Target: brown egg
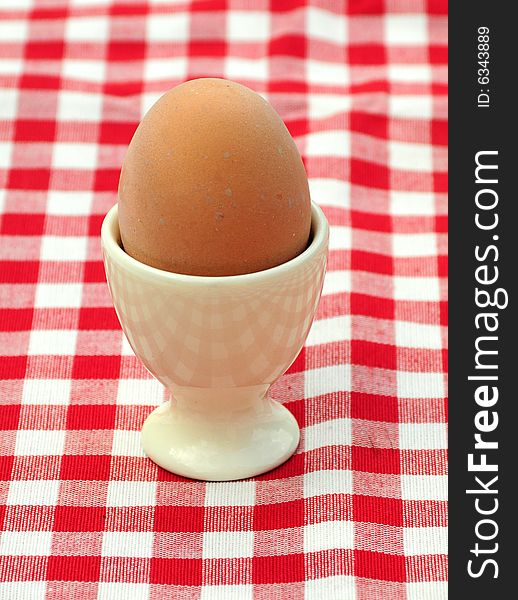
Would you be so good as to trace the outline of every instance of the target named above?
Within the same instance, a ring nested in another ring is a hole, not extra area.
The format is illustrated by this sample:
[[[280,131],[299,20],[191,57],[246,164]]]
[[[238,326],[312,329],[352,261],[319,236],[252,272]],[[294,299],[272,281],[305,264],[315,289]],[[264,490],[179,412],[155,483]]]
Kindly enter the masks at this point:
[[[171,89],[153,105],[137,129],[129,146],[121,172],[119,187],[119,218],[122,241],[125,251],[139,261],[160,269],[185,274],[209,276],[235,275],[267,269],[292,259],[306,248],[310,231],[310,198],[306,173],[297,148],[282,120],[266,100],[246,87],[226,80],[209,78],[190,81]]]

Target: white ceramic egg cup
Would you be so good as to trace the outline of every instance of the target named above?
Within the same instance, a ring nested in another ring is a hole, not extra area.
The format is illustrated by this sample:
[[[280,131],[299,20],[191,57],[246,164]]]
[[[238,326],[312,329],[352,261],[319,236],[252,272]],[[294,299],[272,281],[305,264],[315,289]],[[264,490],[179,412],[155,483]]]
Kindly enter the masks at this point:
[[[117,314],[130,345],[146,367],[171,392],[171,400],[158,407],[147,417],[142,430],[142,445],[146,454],[164,469],[186,477],[204,480],[236,480],[261,474],[281,464],[296,451],[300,434],[297,422],[288,409],[268,396],[268,389],[289,367],[304,344],[318,305],[325,271],[329,232],[327,221],[320,208],[312,203],[312,237],[306,250],[292,260],[267,270],[235,276],[207,277],[177,274],[150,267],[130,257],[121,247],[117,206],[112,207],[104,219],[101,235],[106,275]]]

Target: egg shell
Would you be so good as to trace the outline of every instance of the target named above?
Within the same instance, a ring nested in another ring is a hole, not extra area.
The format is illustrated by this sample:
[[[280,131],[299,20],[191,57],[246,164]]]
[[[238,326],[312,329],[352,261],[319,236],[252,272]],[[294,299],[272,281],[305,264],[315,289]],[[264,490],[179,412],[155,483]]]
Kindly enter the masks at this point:
[[[222,79],[207,78],[189,81],[168,91],[150,109],[135,132],[124,160],[119,183],[119,221],[124,250],[138,261],[163,270],[192,275],[211,276],[237,275],[267,269],[293,259],[307,247],[311,224],[310,197],[306,173],[298,150],[281,118],[264,98],[244,86]]]

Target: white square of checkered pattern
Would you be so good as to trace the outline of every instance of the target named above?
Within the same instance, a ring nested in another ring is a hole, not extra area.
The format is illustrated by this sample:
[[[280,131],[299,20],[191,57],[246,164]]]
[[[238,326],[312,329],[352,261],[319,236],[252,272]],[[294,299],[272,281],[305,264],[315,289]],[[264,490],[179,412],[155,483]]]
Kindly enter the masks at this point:
[[[447,555],[448,551],[447,534],[446,528],[442,527],[408,527],[403,530],[404,539],[405,555],[409,556],[430,555]]]
[[[350,227],[342,226],[333,226],[330,228],[329,249],[330,251],[337,250],[351,250],[351,231]]]
[[[306,152],[308,156],[329,156],[346,157],[350,156],[350,133],[341,131],[326,131],[308,135],[306,139]]]
[[[106,501],[106,505],[114,507],[141,506],[151,506],[155,504],[156,488],[156,481],[110,481],[108,485],[108,492]]]
[[[227,22],[227,37],[230,42],[259,42],[268,40],[270,33],[270,17],[267,12],[253,11],[233,11],[229,14]]]
[[[440,600],[448,598],[448,586],[447,582],[441,581],[424,581],[420,582],[409,582],[406,584],[407,600]]]
[[[203,535],[203,558],[227,558],[252,557],[254,552],[254,531],[205,531]]]
[[[90,143],[57,143],[54,145],[53,158],[53,166],[57,169],[93,169],[96,163],[98,148],[96,144]]]
[[[162,385],[154,379],[145,379],[141,380],[131,379],[127,379],[119,381],[117,393],[117,404],[126,405],[157,405],[163,401],[164,397],[164,389]],[[130,355],[133,355],[132,350]]]
[[[70,400],[71,388],[72,384],[71,380],[49,379],[45,380],[39,379],[26,379],[23,385],[22,399],[22,403],[26,405],[67,405]]]
[[[83,286],[79,283],[63,283],[59,284],[43,283],[39,283],[36,289],[35,308],[79,308],[81,305],[81,299]]]
[[[442,373],[411,372],[397,371],[397,377],[398,395],[402,398],[444,398],[444,377]]]
[[[304,497],[308,498],[316,496],[322,496],[338,494],[349,494],[353,492],[353,487],[352,483],[353,479],[351,471],[339,470],[330,470],[316,471],[308,473],[304,476]]]
[[[346,271],[339,270],[335,271],[330,271],[326,272],[322,293],[322,296],[325,296],[347,292],[351,292],[351,271]]]
[[[21,20],[17,20],[10,23],[0,23],[0,39],[6,42],[20,42],[25,40],[27,36],[27,32],[28,26],[27,22]]]
[[[55,480],[15,480],[10,483],[7,499],[7,505],[38,506],[54,506],[57,501],[60,481]]]
[[[347,22],[344,16],[334,14],[334,13],[314,7],[309,7],[306,16],[308,23],[308,34],[315,39],[338,44],[345,44],[347,41]]]
[[[76,347],[77,331],[73,330],[69,331],[63,330],[31,330],[28,351],[28,355],[42,355],[46,354],[67,355],[73,355]]]
[[[419,233],[417,234],[395,234],[392,236],[394,256],[401,257],[434,256],[437,254],[436,235],[432,233]]]
[[[434,198],[433,194],[427,192],[411,191],[396,191],[394,190],[390,192],[391,202],[391,212],[395,215],[412,215],[429,216],[435,214],[434,202]]]
[[[46,581],[14,581],[12,582],[0,582],[0,598],[8,600],[12,598],[16,598],[16,600],[44,600],[46,595]]]
[[[116,532],[104,532],[102,544],[102,556],[107,557],[113,556],[130,557],[151,558],[153,554],[153,532],[130,531],[128,532],[114,531]]]
[[[71,6],[76,7],[92,7],[101,6],[105,4],[105,0],[71,0]]]
[[[433,160],[431,148],[429,145],[401,142],[395,142],[393,141],[389,143],[389,163],[392,169],[396,169],[431,172],[433,165]]]
[[[446,425],[441,423],[399,423],[399,444],[401,449],[447,449]]]
[[[401,347],[441,349],[442,347],[441,330],[440,326],[399,320],[395,322],[395,328],[396,344]]]
[[[348,67],[346,65],[338,63],[334,64],[315,60],[308,60],[307,62],[306,71],[309,82],[316,85],[333,85],[346,86],[350,81],[350,75]]]
[[[87,259],[88,243],[88,238],[79,236],[43,236],[40,255],[41,260],[56,261],[83,261]]]
[[[145,455],[141,447],[140,435],[140,431],[116,430],[113,432],[112,453],[113,456],[137,456],[144,457]]]
[[[65,431],[61,430],[18,430],[16,438],[15,456],[22,456],[26,455],[35,456],[41,456],[54,455],[61,456],[64,450],[65,442]]]
[[[426,277],[419,278],[403,276],[396,276],[393,278],[394,284],[394,296],[396,300],[425,301],[434,301],[436,302],[440,300],[440,292],[438,278]]]
[[[21,73],[23,64],[21,60],[17,59],[7,59],[2,61],[0,64],[0,74],[5,75],[18,75]]]
[[[103,98],[101,94],[91,93],[86,94],[74,91],[69,91],[61,90],[58,96],[57,118],[61,121],[78,121],[97,122],[101,119],[102,113],[102,104]],[[50,193],[57,193],[57,190]]]
[[[268,62],[263,59],[254,59],[230,58],[225,61],[225,77],[231,79],[245,79],[252,81],[264,81],[267,79],[268,71]]]
[[[395,83],[430,83],[432,76],[430,67],[426,65],[392,64],[388,66],[388,73],[389,79]]]
[[[100,60],[74,59],[69,58],[64,60],[62,70],[65,77],[72,79],[81,78],[79,79],[93,83],[100,83],[104,80],[106,72],[106,64]]]
[[[3,531],[0,535],[0,555],[27,556],[47,556],[51,554],[52,532],[48,531]]]
[[[48,192],[47,209],[48,215],[63,216],[88,216],[91,212],[93,200],[93,194],[90,192],[75,192],[54,190]],[[62,253],[60,260],[65,258]],[[81,259],[84,260],[86,257],[86,253]]]
[[[251,585],[212,585],[203,587],[201,593],[200,600],[252,600],[254,597],[254,587]]]
[[[427,18],[423,15],[407,15],[403,14],[399,15],[392,14],[385,17],[385,32],[386,40],[389,45],[402,46],[421,46],[427,39]]]
[[[323,319],[319,319],[314,321],[311,328],[306,342],[306,346],[311,346],[329,343],[338,342],[345,340],[349,340],[351,335],[351,320],[350,315],[344,315]]]
[[[352,442],[351,425],[350,419],[334,419],[328,421],[308,426],[304,430],[304,447],[307,452],[327,445],[350,446]]]
[[[11,156],[13,145],[8,142],[0,142],[0,164],[6,166],[10,164]]]
[[[205,506],[253,506],[255,501],[255,482],[251,481],[238,481],[236,482],[227,482],[217,483],[209,482],[206,484],[205,497]]]
[[[413,118],[430,119],[433,115],[433,109],[432,98],[428,96],[412,95],[394,95],[389,97],[389,111],[391,116],[397,118],[404,118],[409,119]]]
[[[351,370],[350,365],[334,365],[311,370],[306,373],[305,382],[305,397],[309,398],[342,390],[350,390],[351,382]]]
[[[99,582],[97,596],[97,600],[127,600],[131,598],[131,600],[149,600],[150,596],[150,586],[146,583],[133,583],[111,582]]]
[[[308,101],[308,114],[311,119],[322,119],[328,117],[337,117],[351,109],[351,101],[349,99],[337,94],[310,94]],[[343,206],[344,199],[342,195],[340,199],[340,206]],[[312,194],[312,197],[315,201],[315,197]]]
[[[401,491],[403,499],[408,500],[447,500],[447,477],[443,475],[401,475]]]
[[[340,208],[349,208],[350,185],[347,182],[331,178],[309,178],[309,186],[312,200],[321,206],[334,206]]]
[[[354,577],[345,575],[337,575],[320,579],[313,579],[305,582],[305,591],[304,596],[306,600],[319,600],[322,598],[343,598],[349,600],[356,600],[356,589]]]
[[[147,20],[147,35],[156,42],[174,40],[177,42],[186,41],[189,37],[189,15],[185,11],[172,14],[158,14],[149,16]]]
[[[146,62],[144,70],[144,78],[149,81],[159,80],[184,79],[187,72],[187,60],[183,57],[177,58],[168,58],[152,59]],[[160,94],[150,94],[145,100],[143,106],[143,114],[157,101]]]
[[[326,550],[341,549],[350,549],[354,548],[354,524],[349,521],[329,521],[304,526],[304,551],[308,553]]]
[[[65,37],[74,42],[82,41],[87,42],[103,42],[108,36],[109,21],[107,17],[103,16],[86,17],[73,17],[68,19],[66,24]]]

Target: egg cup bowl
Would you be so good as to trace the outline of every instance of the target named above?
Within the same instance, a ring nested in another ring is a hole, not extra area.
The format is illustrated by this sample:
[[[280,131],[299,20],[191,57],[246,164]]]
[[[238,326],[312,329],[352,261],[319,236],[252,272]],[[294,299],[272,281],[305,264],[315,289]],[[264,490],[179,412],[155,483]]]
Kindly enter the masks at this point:
[[[101,237],[106,276],[117,314],[131,347],[148,370],[170,391],[171,399],[154,410],[147,418],[142,429],[142,446],[147,456],[164,469],[189,478],[214,481],[242,479],[263,473],[283,463],[297,450],[300,434],[298,424],[288,409],[267,395],[269,388],[291,365],[305,342],[319,302],[325,271],[329,233],[327,221],[321,209],[312,202],[312,220],[310,241],[306,249],[293,259],[270,269],[242,275],[214,277],[184,275],[157,269],[135,260],[123,250],[120,236],[117,204],[107,213],[102,226]]]

